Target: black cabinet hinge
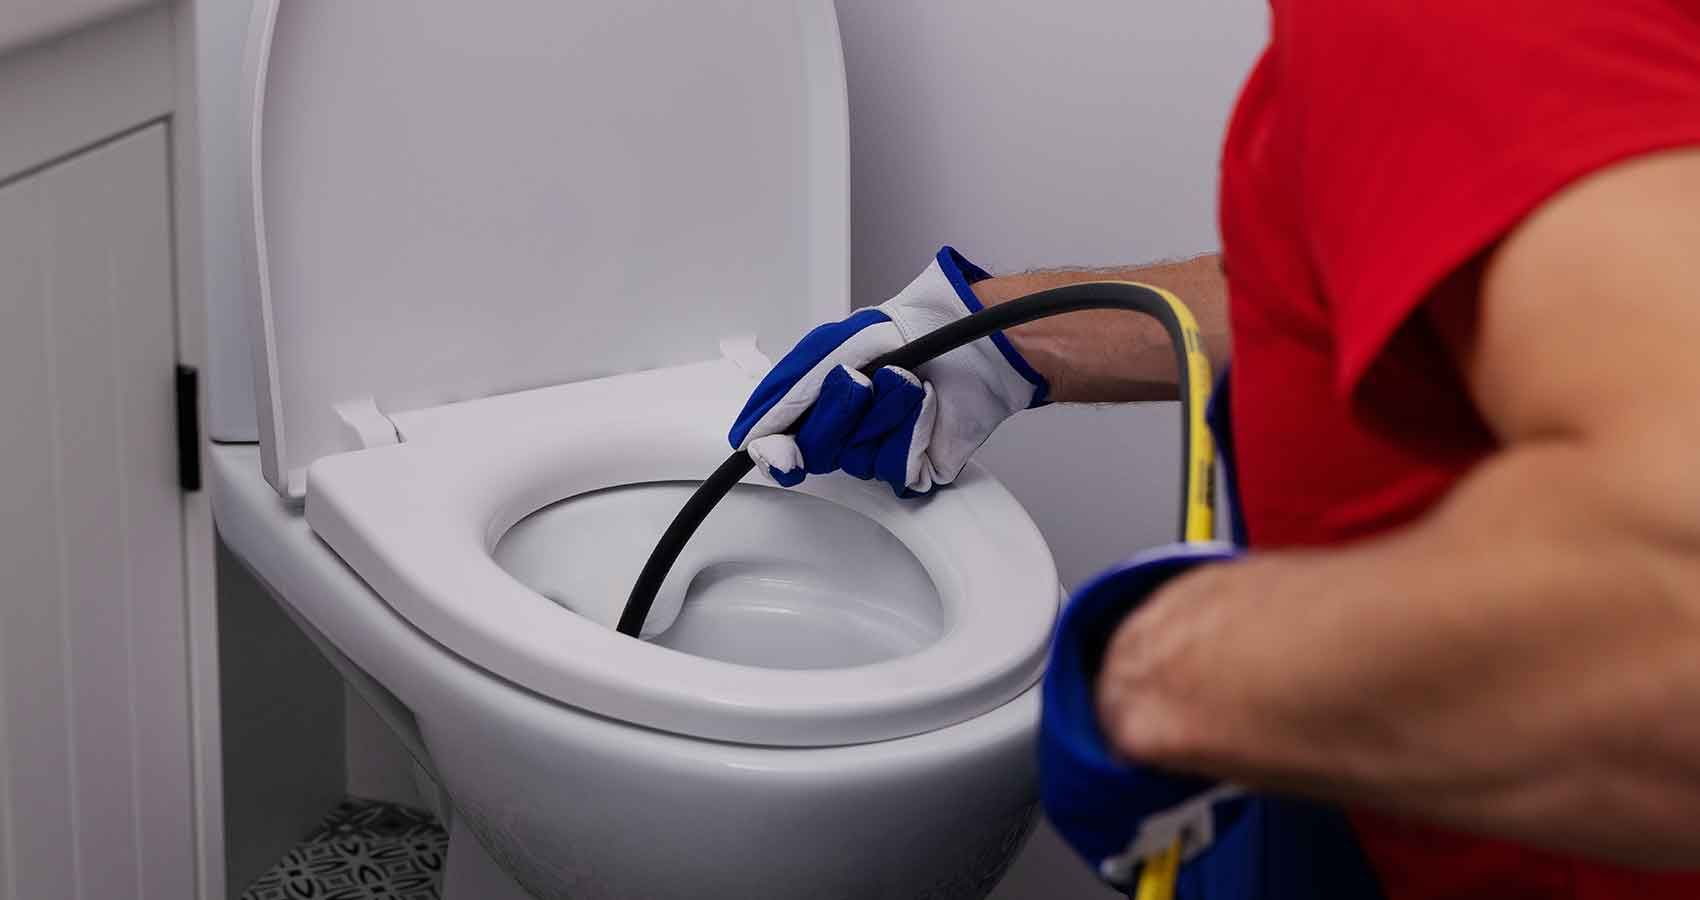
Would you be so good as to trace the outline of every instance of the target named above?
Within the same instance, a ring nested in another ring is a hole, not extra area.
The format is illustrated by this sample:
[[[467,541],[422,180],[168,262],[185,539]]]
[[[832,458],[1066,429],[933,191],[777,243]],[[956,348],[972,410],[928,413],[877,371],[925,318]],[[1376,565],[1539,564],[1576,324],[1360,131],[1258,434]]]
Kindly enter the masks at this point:
[[[195,492],[201,490],[202,482],[199,452],[198,387],[198,371],[194,367],[179,364],[176,368],[175,385],[178,455],[178,476],[181,489],[186,492]]]

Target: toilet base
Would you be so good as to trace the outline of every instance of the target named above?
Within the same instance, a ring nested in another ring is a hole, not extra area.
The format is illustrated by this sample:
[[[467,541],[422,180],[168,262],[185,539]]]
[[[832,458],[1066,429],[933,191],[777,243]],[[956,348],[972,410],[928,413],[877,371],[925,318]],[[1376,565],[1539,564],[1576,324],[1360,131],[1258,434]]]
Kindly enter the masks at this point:
[[[460,817],[450,814],[449,847],[442,891],[442,900],[537,900],[515,882],[489,855]]]

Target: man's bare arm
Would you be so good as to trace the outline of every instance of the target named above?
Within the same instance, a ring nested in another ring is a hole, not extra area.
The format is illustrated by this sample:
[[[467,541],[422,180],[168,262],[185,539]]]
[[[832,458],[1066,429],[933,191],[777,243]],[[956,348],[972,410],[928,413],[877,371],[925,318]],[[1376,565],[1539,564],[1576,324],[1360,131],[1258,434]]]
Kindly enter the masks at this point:
[[[1109,402],[1175,399],[1177,364],[1170,341],[1161,325],[1147,317],[1120,311],[1085,311],[1032,323],[1010,330],[1008,334],[1022,356],[1049,380],[1052,399],[1068,402]],[[1097,280],[1135,281],[1163,288],[1182,299],[1198,320],[1209,356],[1219,371],[1229,357],[1227,290],[1219,256],[1213,254],[1185,261],[1130,268],[1050,270],[994,277],[974,284],[975,293],[987,306],[1052,288]]]
[[[1119,629],[1099,682],[1100,717],[1114,745],[1134,758],[1631,863],[1691,867],[1700,861],[1700,627],[1700,189],[1700,152],[1680,152],[1623,164],[1573,187],[1532,217],[1488,261],[1475,337],[1460,359],[1478,405],[1504,447],[1465,478],[1437,510],[1401,531],[1342,550],[1254,555],[1244,562],[1201,569],[1170,584]]]

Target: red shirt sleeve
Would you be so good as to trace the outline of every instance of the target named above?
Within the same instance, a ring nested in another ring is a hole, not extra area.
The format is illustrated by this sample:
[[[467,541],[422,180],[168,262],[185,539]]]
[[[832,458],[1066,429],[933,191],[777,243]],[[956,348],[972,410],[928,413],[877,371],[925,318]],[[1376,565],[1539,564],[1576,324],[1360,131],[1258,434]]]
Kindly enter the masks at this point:
[[[1283,69],[1307,104],[1294,112],[1310,252],[1337,339],[1335,386],[1350,395],[1401,324],[1453,273],[1491,247],[1554,193],[1594,171],[1629,157],[1700,142],[1700,0],[1319,0],[1290,3],[1276,39],[1288,55]]]

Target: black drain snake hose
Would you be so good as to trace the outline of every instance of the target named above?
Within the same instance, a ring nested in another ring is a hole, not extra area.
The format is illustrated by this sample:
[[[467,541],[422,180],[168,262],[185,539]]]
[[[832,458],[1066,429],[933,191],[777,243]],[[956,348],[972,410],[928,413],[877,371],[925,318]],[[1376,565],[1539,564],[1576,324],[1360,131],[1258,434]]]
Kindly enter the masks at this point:
[[[1149,315],[1161,322],[1171,339],[1179,367],[1177,383],[1183,408],[1182,455],[1181,533],[1184,540],[1207,540],[1211,533],[1213,450],[1203,419],[1209,390],[1210,370],[1194,318],[1181,301],[1167,291],[1132,282],[1106,281],[1067,285],[992,306],[948,324],[870,361],[861,371],[868,376],[887,365],[913,370],[930,360],[992,334],[1039,319],[1089,309],[1121,309]],[[620,633],[638,637],[660,588],[688,541],[717,504],[753,469],[754,463],[745,451],[735,451],[700,485],[666,529],[635,582],[616,628]]]

